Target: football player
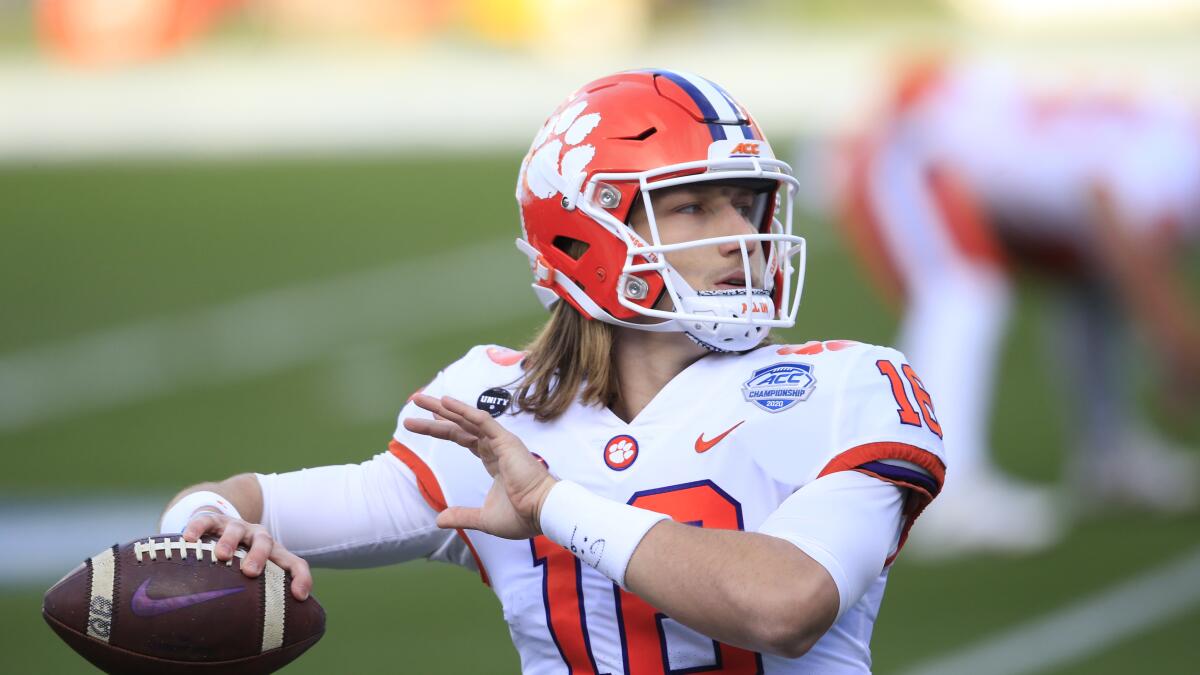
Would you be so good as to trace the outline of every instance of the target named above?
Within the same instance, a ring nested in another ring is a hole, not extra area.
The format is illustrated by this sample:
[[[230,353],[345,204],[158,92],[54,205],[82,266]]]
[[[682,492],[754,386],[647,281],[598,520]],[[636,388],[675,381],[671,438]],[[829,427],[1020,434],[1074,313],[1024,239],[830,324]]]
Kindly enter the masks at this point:
[[[1137,324],[1173,385],[1172,401],[1200,382],[1200,321],[1176,270],[1179,245],[1200,233],[1200,127],[1191,111],[1170,102],[1081,92],[1044,96],[1033,93],[1002,68],[929,59],[917,62],[898,79],[885,111],[853,145],[843,193],[847,223],[862,256],[889,294],[904,299],[900,345],[945,401],[940,410],[955,453],[952,486],[927,515],[913,540],[917,551],[934,555],[973,551],[1028,552],[1052,545],[1064,529],[1067,503],[1054,491],[1011,479],[995,467],[988,448],[988,422],[1000,346],[1012,310],[1014,269],[1031,270],[1054,289],[1057,354],[1052,359],[1075,413],[1075,451],[1066,468],[1076,505],[1135,504],[1162,510],[1192,509],[1200,495],[1196,457],[1173,447],[1150,431],[1133,411],[1130,358],[1137,350],[1124,342],[1125,323]]]
[[[791,232],[791,199],[797,183],[744,108],[719,86],[703,78],[674,70],[642,70],[607,76],[575,91],[544,123],[520,168],[516,194],[523,228],[517,246],[529,258],[536,293],[551,317],[524,352],[480,345],[442,371],[403,407],[389,450],[357,466],[324,467],[283,474],[246,474],[186,489],[164,513],[163,531],[220,535],[218,556],[229,557],[238,543],[251,547],[241,569],[256,575],[269,557],[293,572],[293,593],[304,597],[313,584],[307,564],[334,566],[383,564],[419,557],[474,568],[499,598],[525,673],[807,672],[858,673],[870,671],[870,635],[892,564],[914,519],[940,491],[944,474],[940,425],[927,389],[899,351],[846,340],[777,346],[766,341],[770,328],[793,325],[804,267],[804,240]]]

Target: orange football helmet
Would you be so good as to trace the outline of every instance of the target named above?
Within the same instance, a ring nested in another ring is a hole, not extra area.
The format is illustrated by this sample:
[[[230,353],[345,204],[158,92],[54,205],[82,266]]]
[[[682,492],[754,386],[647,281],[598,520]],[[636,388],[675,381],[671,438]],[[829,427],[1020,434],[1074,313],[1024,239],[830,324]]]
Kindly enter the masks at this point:
[[[801,294],[805,255],[805,240],[792,234],[792,198],[799,186],[788,164],[775,158],[760,128],[747,111],[719,86],[699,76],[672,70],[644,70],[619,73],[584,85],[557,108],[537,134],[521,166],[516,193],[524,233],[517,246],[530,257],[535,290],[545,307],[563,299],[587,317],[614,324],[652,331],[682,331],[714,351],[744,351],[757,345],[772,327],[792,327]],[[758,231],[663,245],[653,216],[653,190],[701,181],[732,181],[756,186],[758,195],[751,221]],[[734,241],[741,245],[745,288],[713,290],[693,290],[665,259],[666,252]],[[767,263],[762,288],[753,288],[749,244],[755,242],[765,250]],[[647,241],[626,224],[639,197],[649,220],[651,238]],[[664,293],[671,299],[671,308],[656,307]],[[644,323],[631,321],[640,315],[661,320]]]

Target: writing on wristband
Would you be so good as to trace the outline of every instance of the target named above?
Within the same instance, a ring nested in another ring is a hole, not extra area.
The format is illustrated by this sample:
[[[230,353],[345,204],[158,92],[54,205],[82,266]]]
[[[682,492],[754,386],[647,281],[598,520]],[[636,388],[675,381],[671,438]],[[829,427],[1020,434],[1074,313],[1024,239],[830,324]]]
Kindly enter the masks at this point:
[[[625,573],[636,548],[649,530],[660,521],[669,518],[663,514],[606,499],[571,481],[559,481],[550,491],[543,504],[540,516],[541,529],[547,538],[565,548],[586,564],[600,572],[625,589]]]
[[[579,527],[574,527],[567,543],[564,547],[577,556],[584,563],[594,568],[598,567],[603,557],[606,544],[606,540],[602,538],[588,540],[588,537],[579,533]]]

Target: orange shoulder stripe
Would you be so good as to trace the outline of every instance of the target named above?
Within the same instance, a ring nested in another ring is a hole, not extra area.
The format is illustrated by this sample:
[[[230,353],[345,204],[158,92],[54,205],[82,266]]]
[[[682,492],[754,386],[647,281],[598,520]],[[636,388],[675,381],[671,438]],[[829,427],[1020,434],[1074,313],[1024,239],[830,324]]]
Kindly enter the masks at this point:
[[[420,492],[429,506],[439,513],[447,508],[447,503],[440,485],[432,471],[425,462],[410,449],[398,441],[394,439],[389,443],[389,451],[407,466],[416,475]]]
[[[447,501],[434,473],[423,460],[410,449],[398,441],[394,439],[389,444],[389,451],[412,470],[417,479],[418,488],[428,505],[439,513],[447,508]],[[481,559],[471,541],[463,529],[456,529],[457,534],[467,546],[476,562],[483,583],[490,586],[490,580]]]

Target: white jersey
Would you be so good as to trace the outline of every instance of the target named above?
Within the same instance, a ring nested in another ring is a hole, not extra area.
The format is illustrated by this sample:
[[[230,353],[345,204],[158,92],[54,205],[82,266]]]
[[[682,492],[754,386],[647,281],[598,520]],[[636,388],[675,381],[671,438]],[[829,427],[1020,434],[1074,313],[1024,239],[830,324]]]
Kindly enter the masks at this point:
[[[900,134],[911,151],[958,174],[987,210],[1014,217],[996,223],[996,227],[1029,228],[1027,236],[1048,235],[1063,242],[1089,239],[1090,192],[1098,187],[1107,190],[1124,222],[1139,230],[1166,226],[1183,229],[1190,237],[1200,233],[1200,116],[1174,101],[1124,97],[1083,92],[1046,96],[1027,90],[1005,72],[970,66],[950,69],[900,116]]]
[[[509,409],[510,391],[521,376],[520,353],[493,346],[478,347],[439,374],[423,391],[434,396],[448,395],[490,410],[544,462],[555,476],[576,482],[600,496],[667,514],[678,521],[708,527],[757,531],[784,500],[825,474],[853,470],[906,488],[904,530],[939,489],[944,475],[940,430],[928,395],[900,352],[845,340],[794,346],[767,345],[747,354],[712,354],[701,359],[674,378],[630,424],[603,408],[573,404],[562,417],[545,424]],[[543,537],[515,542],[474,531],[459,531],[459,546],[469,548],[479,573],[498,595],[525,673],[619,673],[641,675],[693,668],[722,673],[867,672],[870,666],[869,641],[891,560],[903,542],[902,534],[875,579],[806,655],[791,660],[719,644],[671,620]],[[449,505],[478,506],[493,482],[477,458],[457,445],[409,432],[399,425],[390,449],[414,474],[426,502],[437,511]],[[429,415],[410,403],[399,418]],[[442,559],[468,559],[443,551]]]

